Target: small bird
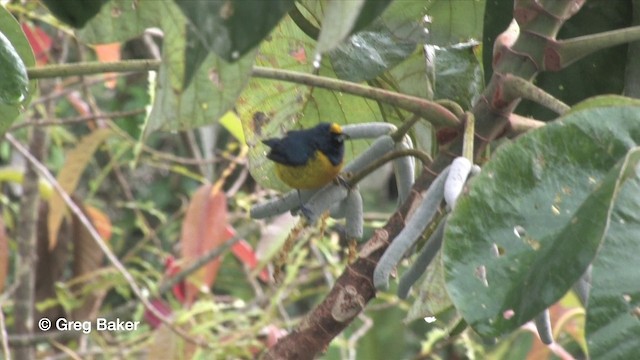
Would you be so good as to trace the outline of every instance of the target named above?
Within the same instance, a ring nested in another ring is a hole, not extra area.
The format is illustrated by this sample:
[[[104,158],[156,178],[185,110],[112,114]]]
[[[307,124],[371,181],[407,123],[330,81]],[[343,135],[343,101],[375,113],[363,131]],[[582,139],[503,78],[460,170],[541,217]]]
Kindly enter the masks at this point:
[[[336,178],[342,169],[344,153],[344,141],[346,137],[339,124],[323,122],[312,128],[302,130],[288,131],[284,137],[262,140],[270,149],[267,157],[276,163],[276,175],[286,184],[294,189],[301,190],[317,189],[327,184]]]

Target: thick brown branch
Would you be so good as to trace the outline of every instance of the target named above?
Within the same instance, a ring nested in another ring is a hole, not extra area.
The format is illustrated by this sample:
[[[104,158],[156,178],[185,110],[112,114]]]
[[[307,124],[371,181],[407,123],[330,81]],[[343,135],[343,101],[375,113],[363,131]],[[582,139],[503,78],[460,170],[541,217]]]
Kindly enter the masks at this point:
[[[364,308],[367,303],[375,297],[375,290],[372,279],[374,269],[389,243],[404,227],[404,220],[408,211],[418,196],[434,178],[433,174],[425,168],[410,197],[397,212],[393,214],[385,226],[377,230],[360,251],[358,259],[347,267],[323,302],[311,312],[297,329],[282,339],[264,355],[264,359],[312,359],[319,353],[324,351],[333,338],[340,334]]]

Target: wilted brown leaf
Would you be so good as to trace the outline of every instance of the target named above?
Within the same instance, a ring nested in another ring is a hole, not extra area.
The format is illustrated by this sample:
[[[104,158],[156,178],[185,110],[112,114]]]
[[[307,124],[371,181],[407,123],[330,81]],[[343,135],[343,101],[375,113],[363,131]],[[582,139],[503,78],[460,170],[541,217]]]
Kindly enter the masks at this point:
[[[66,160],[58,175],[57,180],[64,190],[70,194],[75,190],[80,179],[87,165],[102,142],[106,140],[111,134],[110,129],[99,129],[94,131],[80,140],[75,148],[68,152]],[[49,231],[49,249],[53,249],[56,245],[57,241],[57,235],[59,228],[66,213],[66,206],[60,195],[55,191],[49,201],[48,227]]]

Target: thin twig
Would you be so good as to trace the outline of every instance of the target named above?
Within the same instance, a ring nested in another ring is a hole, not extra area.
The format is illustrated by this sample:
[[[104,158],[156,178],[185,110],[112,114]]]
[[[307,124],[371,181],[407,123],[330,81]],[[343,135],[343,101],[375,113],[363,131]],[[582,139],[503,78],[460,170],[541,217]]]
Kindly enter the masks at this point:
[[[358,318],[362,321],[362,325],[348,338],[347,345],[348,350],[349,354],[349,359],[357,359],[357,353],[355,349],[358,341],[367,334],[367,333],[373,326],[373,320],[367,316],[363,313],[359,313]]]
[[[147,111],[144,109],[135,109],[135,110],[116,112],[95,114],[84,116],[73,117],[56,120],[30,121],[21,122],[10,127],[7,131],[14,131],[23,128],[33,126],[38,126],[42,127],[49,126],[64,126],[87,122],[99,119],[108,119],[121,118],[143,114]]]
[[[433,124],[437,126],[457,127],[460,123],[459,119],[448,109],[438,103],[421,98],[391,91],[372,87],[342,80],[293,71],[254,66],[252,76],[262,78],[291,82],[331,90],[338,91],[386,103],[411,112],[418,115]]]
[[[415,149],[405,149],[401,150],[395,150],[386,154],[383,156],[373,161],[366,167],[352,176],[345,180],[349,186],[353,186],[365,177],[386,163],[400,157],[410,156],[418,158],[422,163],[424,168],[428,168],[432,161],[428,154],[422,151]]]
[[[194,273],[207,264],[220,256],[234,245],[238,241],[243,238],[243,235],[237,235],[232,238],[221,245],[208,251],[187,266],[178,273],[170,278],[158,288],[158,295],[165,293],[177,284],[185,279],[190,275]],[[245,234],[242,230],[240,233]]]
[[[5,320],[4,316],[4,312],[0,305],[0,336],[2,340],[2,345],[4,357],[6,359],[11,359],[10,348],[9,350],[8,339],[8,334],[6,330]]]
[[[62,77],[76,76],[98,74],[114,72],[143,72],[147,71],[158,70],[161,63],[159,60],[126,60],[128,61],[106,62],[92,62],[74,63],[50,65],[43,67],[31,68],[27,69],[27,75],[30,80],[36,79]]]
[[[343,92],[386,103],[415,113],[435,125],[442,126],[456,127],[461,121],[447,108],[435,102],[417,97],[337,79],[313,75],[305,73],[264,67],[254,66],[252,76],[261,78],[284,81]],[[116,62],[86,62],[82,63],[50,65],[45,67],[26,69],[29,79],[75,76],[109,72],[155,71],[159,69],[161,62],[157,60],[128,60]]]
[[[145,308],[149,311],[171,330],[189,342],[202,347],[210,349],[213,347],[210,344],[192,337],[181,329],[177,327],[149,301],[148,297],[144,294],[142,289],[137,284],[133,276],[119,260],[106,244],[91,222],[65,191],[46,167],[46,166],[32,156],[26,148],[10,134],[5,134],[5,139],[32,164],[32,165],[54,188],[59,194],[72,213],[76,216],[105,255],[127,282],[137,298],[141,301]]]

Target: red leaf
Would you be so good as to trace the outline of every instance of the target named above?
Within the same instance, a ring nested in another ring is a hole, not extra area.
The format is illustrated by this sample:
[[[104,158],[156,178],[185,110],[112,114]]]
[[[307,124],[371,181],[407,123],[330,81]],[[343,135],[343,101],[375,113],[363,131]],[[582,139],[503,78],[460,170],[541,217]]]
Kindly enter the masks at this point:
[[[257,255],[250,244],[244,240],[240,239],[232,246],[231,250],[234,256],[249,269],[253,270],[257,267],[258,263]],[[259,278],[264,282],[269,282],[270,277],[267,269],[266,268],[261,271]],[[229,238],[236,236],[236,232],[234,228],[229,224],[226,229]]]
[[[108,44],[103,44],[95,45],[94,48],[97,57],[100,62],[113,62],[121,60],[121,43],[110,43]],[[115,89],[117,82],[116,73],[104,73],[105,87],[111,89]]]
[[[158,311],[166,317],[170,315],[172,311],[171,310],[170,306],[160,299],[154,299],[150,302]],[[154,315],[149,309],[145,309],[144,316],[145,321],[154,329],[158,328],[162,324],[161,320]]]
[[[249,243],[241,239],[232,246],[231,250],[233,254],[239,261],[245,265],[251,270],[255,269],[258,264],[258,260],[255,252]],[[263,269],[260,273],[259,278],[264,282],[269,282],[269,274],[267,269]]]
[[[52,46],[52,41],[48,34],[43,30],[36,26],[31,26],[27,24],[23,23],[21,26],[24,33],[33,51],[38,65],[43,65],[47,64],[49,57],[49,52]]]
[[[218,247],[230,238],[227,228],[228,222],[227,206],[225,194],[216,187],[206,185],[201,187],[194,193],[184,219],[180,243],[185,266],[209,251]],[[186,285],[186,304],[192,304],[203,285],[209,288],[214,284],[221,261],[220,257],[211,261],[190,277]]]
[[[173,256],[169,255],[165,261],[165,273],[169,278],[177,274],[181,271],[181,266],[177,262]],[[186,290],[184,281],[181,281],[173,286],[172,291],[174,295],[179,302],[183,304],[185,303],[185,294]]]

